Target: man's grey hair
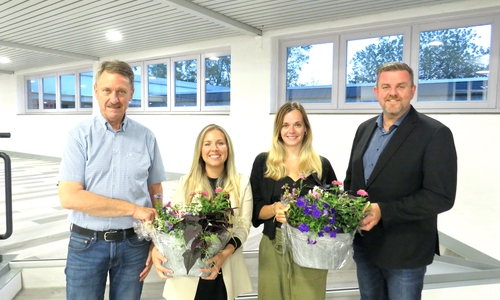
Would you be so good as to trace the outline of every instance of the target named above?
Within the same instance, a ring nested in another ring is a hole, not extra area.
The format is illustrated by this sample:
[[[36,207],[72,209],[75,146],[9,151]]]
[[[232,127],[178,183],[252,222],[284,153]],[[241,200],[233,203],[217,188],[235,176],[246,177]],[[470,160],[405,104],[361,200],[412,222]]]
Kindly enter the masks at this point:
[[[109,73],[114,73],[119,74],[129,79],[132,89],[134,86],[134,74],[132,69],[128,63],[122,61],[116,60],[112,60],[114,61],[105,61],[101,63],[98,70],[95,79],[96,84],[100,78],[100,77],[104,71],[105,71]]]

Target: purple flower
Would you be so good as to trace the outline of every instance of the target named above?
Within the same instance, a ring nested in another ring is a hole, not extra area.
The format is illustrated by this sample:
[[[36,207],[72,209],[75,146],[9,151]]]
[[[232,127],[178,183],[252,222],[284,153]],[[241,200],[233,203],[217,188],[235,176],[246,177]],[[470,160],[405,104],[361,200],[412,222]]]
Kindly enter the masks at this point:
[[[330,232],[330,237],[332,238],[336,238],[336,233],[341,229],[339,228],[335,228],[334,230]]]
[[[321,209],[320,211],[316,206],[313,206],[312,211],[312,216],[317,219],[322,215]]]
[[[329,215],[329,213],[327,209],[324,209],[323,211],[323,215],[321,216],[325,216],[325,217]]]
[[[324,232],[323,231],[319,231],[318,234],[319,237],[323,237],[324,236]]]
[[[302,233],[309,232],[310,228],[307,224],[303,223],[298,227],[298,228]]]
[[[329,232],[331,231],[331,227],[327,225],[326,224],[323,228],[324,231]]]
[[[306,216],[310,215],[310,207],[306,206],[305,208],[304,206],[304,213]]]
[[[306,203],[304,196],[302,196],[298,198],[297,201],[297,206],[299,207],[303,207],[307,204]]]
[[[308,244],[312,244],[313,245],[317,243],[317,241],[315,240],[311,240],[309,237],[307,241]]]

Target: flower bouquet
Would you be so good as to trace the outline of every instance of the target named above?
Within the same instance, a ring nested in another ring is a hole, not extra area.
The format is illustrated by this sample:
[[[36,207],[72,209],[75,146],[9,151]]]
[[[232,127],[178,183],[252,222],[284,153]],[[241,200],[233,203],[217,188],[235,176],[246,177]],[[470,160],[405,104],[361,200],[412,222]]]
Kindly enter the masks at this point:
[[[144,222],[137,221],[134,225],[135,230],[139,236],[153,241],[158,250],[168,259],[164,266],[174,271],[170,276],[208,276],[209,274],[202,272],[201,268],[211,268],[206,262],[224,248],[231,237],[231,218],[233,214],[227,191],[217,188],[213,199],[208,198],[208,192],[195,192],[191,194],[192,200],[190,205],[182,204],[172,205],[168,203],[164,206],[157,204],[158,217],[154,221]],[[155,195],[156,199],[161,199],[162,195]]]
[[[368,194],[363,190],[359,190],[355,196],[343,191],[341,182],[333,181],[331,185],[323,186],[311,186],[309,192],[304,196],[300,196],[300,192],[303,187],[303,180],[307,177],[300,173],[300,183],[299,188],[290,189],[287,185],[283,186],[284,192],[282,202],[287,205],[287,223],[282,225],[285,243],[291,249],[294,261],[304,267],[322,269],[339,269],[343,267],[352,253],[352,244],[355,232],[359,230],[359,221],[364,218],[366,212],[370,205],[366,198]]]

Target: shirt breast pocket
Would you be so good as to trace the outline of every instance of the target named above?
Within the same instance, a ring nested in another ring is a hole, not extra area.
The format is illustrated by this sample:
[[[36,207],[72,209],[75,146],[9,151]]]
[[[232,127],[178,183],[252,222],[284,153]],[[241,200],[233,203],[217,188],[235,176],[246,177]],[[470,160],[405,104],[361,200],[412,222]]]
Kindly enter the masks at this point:
[[[140,181],[147,181],[148,176],[149,172],[150,162],[149,156],[145,153],[135,152],[127,152],[127,178]]]

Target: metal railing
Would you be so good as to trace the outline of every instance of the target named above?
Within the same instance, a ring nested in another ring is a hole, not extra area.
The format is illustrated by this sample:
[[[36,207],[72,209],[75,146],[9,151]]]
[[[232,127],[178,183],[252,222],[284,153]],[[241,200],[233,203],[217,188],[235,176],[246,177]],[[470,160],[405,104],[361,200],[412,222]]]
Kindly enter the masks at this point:
[[[5,200],[6,214],[5,212],[6,220],[6,229],[5,233],[0,235],[0,239],[8,239],[12,234],[13,229],[12,212],[12,191],[11,168],[11,162],[10,157],[6,154],[0,151],[0,157],[4,160],[5,172]],[[0,138],[10,138],[10,133],[0,133]],[[1,259],[1,253],[0,256]]]

